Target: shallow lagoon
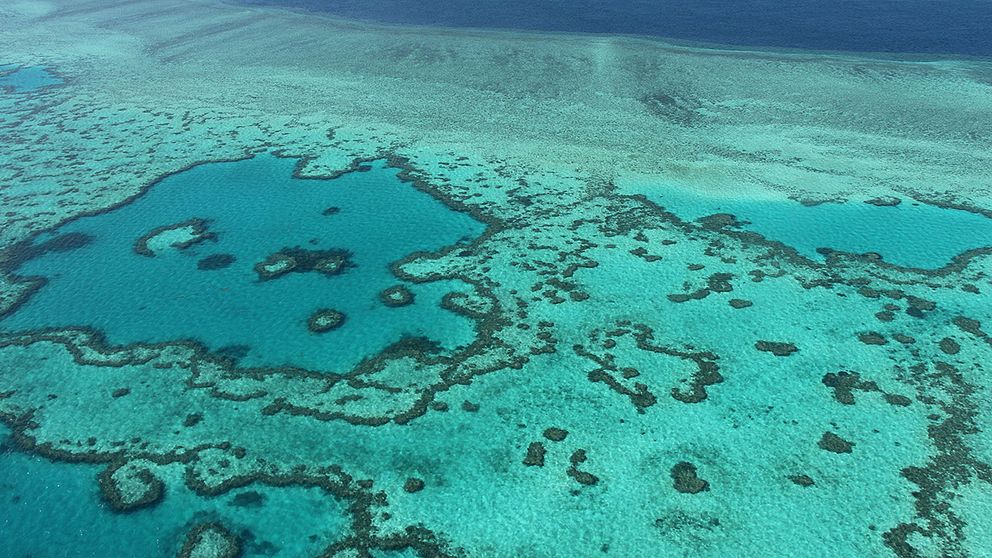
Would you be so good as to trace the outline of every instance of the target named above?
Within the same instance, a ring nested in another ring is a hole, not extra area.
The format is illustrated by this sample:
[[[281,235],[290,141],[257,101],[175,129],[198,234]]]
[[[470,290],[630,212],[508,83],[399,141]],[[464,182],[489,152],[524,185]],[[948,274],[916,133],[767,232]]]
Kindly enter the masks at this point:
[[[348,530],[343,505],[312,488],[289,487],[277,488],[254,484],[218,497],[206,498],[198,496],[179,482],[172,483],[160,505],[127,514],[114,513],[100,497],[95,481],[102,467],[94,465],[60,463],[10,450],[9,429],[0,428],[0,530],[24,535],[4,540],[4,555],[43,558],[157,557],[175,556],[186,532],[193,523],[220,520],[234,529],[252,533],[242,555],[246,558],[267,556],[284,558],[316,553]]]
[[[686,220],[696,220],[710,215],[722,213],[734,215],[743,228],[795,248],[800,254],[814,261],[823,261],[825,256],[816,250],[823,248],[855,254],[874,252],[880,254],[885,262],[905,267],[936,269],[949,264],[954,257],[969,250],[992,246],[992,219],[979,214],[957,209],[943,208],[902,198],[897,205],[876,205],[862,200],[834,201],[808,205],[786,199],[762,199],[709,195],[675,186],[649,188],[628,186],[621,189],[628,194],[641,194]]]
[[[131,203],[99,215],[82,218],[35,239],[35,247],[56,238],[90,238],[86,246],[44,254],[20,266],[18,274],[44,277],[47,283],[0,325],[6,331],[76,326],[99,329],[114,344],[192,339],[226,354],[239,355],[244,366],[293,365],[318,370],[344,370],[406,336],[426,336],[448,349],[470,343],[474,336],[472,321],[439,307],[445,293],[470,288],[464,283],[442,281],[406,286],[415,296],[413,304],[390,308],[378,298],[383,290],[402,283],[389,270],[389,265],[414,252],[472,240],[485,228],[466,214],[451,211],[430,196],[397,179],[396,172],[379,163],[332,180],[293,179],[294,160],[262,155],[244,161],[204,165],[167,177]],[[263,282],[253,267],[286,247],[310,250],[350,250],[350,264],[338,274],[288,273]],[[315,311],[326,308],[345,314],[343,326],[320,334],[308,331],[307,320]],[[187,246],[167,235],[185,232],[178,225],[193,219],[204,219],[209,236]],[[161,227],[173,227],[145,242],[153,255],[137,253],[140,240]]]
[[[19,67],[15,65],[0,65],[0,91],[7,89],[16,93],[22,93],[36,90],[41,88],[64,83],[61,78],[42,67],[36,66]]]

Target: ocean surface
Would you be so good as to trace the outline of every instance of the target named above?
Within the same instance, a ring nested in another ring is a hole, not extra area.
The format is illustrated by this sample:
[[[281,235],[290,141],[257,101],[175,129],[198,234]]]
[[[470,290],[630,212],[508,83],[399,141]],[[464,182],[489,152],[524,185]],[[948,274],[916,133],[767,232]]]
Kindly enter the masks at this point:
[[[992,56],[992,41],[988,31],[992,26],[992,7],[987,0],[704,0],[689,2],[674,0],[558,0],[548,1],[444,0],[430,3],[417,0],[236,0],[243,4],[297,8],[349,18],[396,24],[653,36],[701,43],[817,50],[982,56]]]
[[[467,558],[992,557],[992,49],[992,4],[972,1],[828,2],[306,2],[155,0],[20,0],[0,7],[0,556],[15,558]],[[687,41],[682,49],[629,34]]]

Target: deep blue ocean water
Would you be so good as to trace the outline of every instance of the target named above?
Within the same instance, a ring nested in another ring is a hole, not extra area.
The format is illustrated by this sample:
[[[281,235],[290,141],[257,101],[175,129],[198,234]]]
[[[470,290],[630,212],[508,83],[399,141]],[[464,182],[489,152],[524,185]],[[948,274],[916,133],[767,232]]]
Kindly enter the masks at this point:
[[[234,0],[246,4],[283,6],[324,12],[339,16],[387,23],[570,32],[647,35],[702,43],[842,51],[915,53],[981,56],[992,56],[992,1],[985,0],[634,0],[439,0],[428,2],[416,0]]]

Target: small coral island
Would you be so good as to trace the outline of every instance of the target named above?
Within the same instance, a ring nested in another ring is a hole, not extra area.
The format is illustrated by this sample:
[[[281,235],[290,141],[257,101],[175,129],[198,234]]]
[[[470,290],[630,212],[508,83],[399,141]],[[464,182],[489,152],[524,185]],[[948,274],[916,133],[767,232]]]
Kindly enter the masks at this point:
[[[263,261],[255,264],[254,268],[261,282],[276,279],[288,273],[295,273],[318,272],[328,276],[338,275],[348,268],[356,266],[351,261],[352,255],[350,251],[342,249],[316,250],[309,250],[297,246],[291,248],[285,247],[270,255]]]
[[[312,314],[308,320],[308,329],[314,333],[324,333],[338,328],[345,322],[345,315],[339,311],[331,309],[320,309]]]
[[[137,239],[133,245],[133,250],[136,254],[148,257],[154,257],[169,248],[184,250],[207,240],[217,240],[217,235],[209,230],[209,220],[201,218],[192,218],[184,221],[157,227],[149,231]]]
[[[384,290],[380,293],[379,297],[382,303],[390,307],[399,307],[408,305],[414,302],[414,295],[409,289],[402,285],[395,285]]]

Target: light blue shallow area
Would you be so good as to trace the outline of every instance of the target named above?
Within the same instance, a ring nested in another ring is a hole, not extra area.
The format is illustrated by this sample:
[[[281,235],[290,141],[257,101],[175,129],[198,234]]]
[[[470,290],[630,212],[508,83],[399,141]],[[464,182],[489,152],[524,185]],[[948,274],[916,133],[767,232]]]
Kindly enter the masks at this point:
[[[35,240],[39,243],[69,232],[91,235],[90,244],[67,252],[51,252],[22,264],[18,274],[43,276],[49,281],[18,310],[0,323],[0,330],[17,331],[49,327],[86,326],[100,330],[115,344],[195,339],[213,350],[234,346],[250,346],[242,365],[296,365],[318,370],[344,370],[406,336],[427,336],[449,349],[472,342],[475,327],[470,320],[439,307],[444,293],[470,288],[460,281],[442,281],[408,286],[416,296],[414,304],[398,308],[387,307],[378,299],[381,290],[401,283],[390,271],[389,264],[419,250],[434,250],[457,242],[467,242],[483,232],[485,226],[463,213],[450,210],[434,198],[401,181],[382,164],[332,180],[292,178],[295,160],[262,155],[243,161],[202,165],[168,177],[131,203],[103,214],[81,218]],[[334,277],[316,273],[290,273],[273,280],[260,282],[253,266],[285,246],[312,249],[344,249],[352,251],[355,266]],[[132,248],[136,240],[156,227],[178,223],[193,218],[207,218],[217,241],[205,241],[184,250],[168,249],[153,257],[137,255]],[[321,334],[310,333],[306,319],[321,308],[334,308],[348,316],[341,328]],[[202,257],[225,253],[238,258],[227,269],[201,270],[196,265]],[[328,206],[341,208],[334,215],[323,215]]]
[[[979,214],[904,200],[897,206],[879,206],[856,201],[825,203],[809,206],[790,200],[761,200],[700,195],[678,187],[669,187],[648,192],[628,190],[629,194],[640,193],[687,221],[718,213],[731,213],[744,224],[744,228],[793,247],[801,254],[815,261],[823,261],[825,257],[817,252],[817,248],[827,248],[856,254],[876,252],[882,255],[884,261],[901,266],[929,269],[939,268],[949,263],[954,256],[971,249],[992,246],[992,220]]]
[[[0,65],[0,90],[9,88],[14,92],[26,92],[49,86],[56,85],[63,83],[62,79],[44,68],[39,66],[18,67],[15,65]]]
[[[170,483],[163,500],[156,506],[123,514],[113,512],[101,501],[95,480],[101,469],[98,465],[59,463],[10,450],[9,429],[0,426],[0,533],[18,533],[17,537],[3,537],[1,556],[15,558],[92,558],[117,557],[151,558],[176,556],[190,527],[198,523],[218,520],[237,534],[247,530],[252,534],[244,543],[243,558],[270,557],[288,558],[305,555],[315,555],[348,532],[348,518],[344,504],[314,488],[289,487],[275,488],[255,484],[212,498],[197,497],[180,482]],[[238,507],[236,498],[240,494],[252,491],[262,495],[254,505]]]

